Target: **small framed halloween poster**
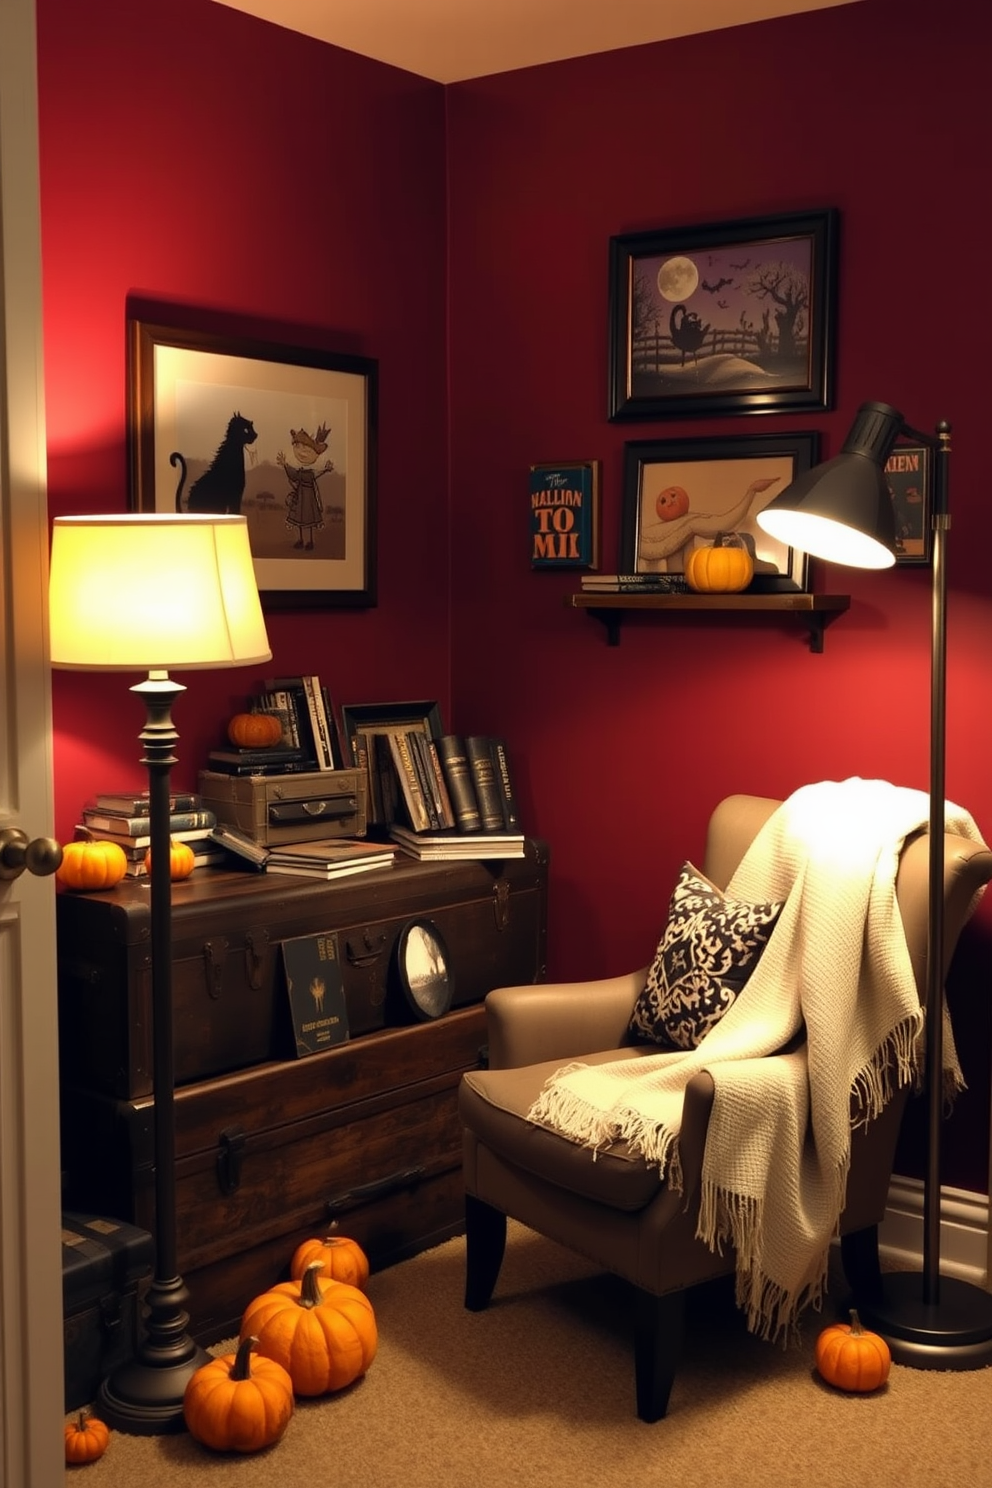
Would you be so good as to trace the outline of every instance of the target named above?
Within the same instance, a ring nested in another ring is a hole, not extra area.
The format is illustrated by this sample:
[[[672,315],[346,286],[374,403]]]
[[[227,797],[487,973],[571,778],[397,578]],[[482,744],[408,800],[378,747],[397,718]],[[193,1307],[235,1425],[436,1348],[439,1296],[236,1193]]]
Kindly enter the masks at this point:
[[[600,512],[599,507],[600,461],[582,461],[557,464],[535,464],[530,467],[529,503],[530,507],[531,563],[534,569],[597,569],[599,561]]]

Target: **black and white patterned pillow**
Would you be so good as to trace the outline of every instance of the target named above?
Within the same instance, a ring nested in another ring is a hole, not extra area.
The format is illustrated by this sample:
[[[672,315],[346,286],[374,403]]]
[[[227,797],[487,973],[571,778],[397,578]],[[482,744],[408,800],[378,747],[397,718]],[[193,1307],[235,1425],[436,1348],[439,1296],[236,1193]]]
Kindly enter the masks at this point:
[[[629,1034],[674,1049],[694,1049],[732,1005],[756,967],[782,909],[782,903],[751,904],[727,900],[723,893],[686,861],[670,903],[668,922],[630,1021]]]

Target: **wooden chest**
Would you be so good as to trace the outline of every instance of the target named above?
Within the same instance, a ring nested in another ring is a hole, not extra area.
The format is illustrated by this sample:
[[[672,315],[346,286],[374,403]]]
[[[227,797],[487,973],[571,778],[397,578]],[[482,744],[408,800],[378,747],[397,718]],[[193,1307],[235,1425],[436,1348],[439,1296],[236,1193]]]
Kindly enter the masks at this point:
[[[463,1227],[460,1126],[456,1092],[462,1072],[483,1062],[486,1031],[482,997],[495,985],[536,981],[544,975],[547,859],[542,844],[529,844],[527,859],[488,867],[480,863],[408,864],[337,886],[265,882],[265,876],[217,875],[212,917],[203,919],[202,929],[236,944],[251,926],[277,942],[288,926],[299,935],[337,925],[349,1012],[370,1009],[368,1030],[335,1047],[300,1059],[269,1057],[227,1074],[185,1081],[175,1092],[177,1262],[189,1290],[191,1327],[207,1343],[234,1332],[246,1303],[258,1292],[285,1276],[295,1245],[336,1225],[363,1245],[377,1269],[445,1239]],[[149,1091],[123,1097],[107,1087],[108,1065],[98,1061],[93,1078],[86,1051],[78,1048],[64,1061],[61,1096],[65,1203],[114,1215],[154,1232],[154,1099]],[[430,918],[442,929],[454,975],[456,1008],[434,1021],[413,1023],[392,990],[393,944],[411,916]],[[276,1025],[289,1016],[282,988],[269,991]],[[60,918],[60,958],[79,953]],[[173,923],[177,953],[187,944],[181,910]],[[118,1018],[136,1002],[112,1000]],[[116,923],[110,907],[97,913],[107,925]]]
[[[385,869],[326,882],[241,871],[197,870],[190,879],[173,885],[172,926],[175,1084],[180,1086],[290,1055],[295,1045],[279,946],[284,939],[327,932],[336,933],[352,1037],[408,1020],[397,981],[396,944],[411,917],[429,917],[437,924],[450,955],[454,1008],[478,1002],[493,985],[530,982],[544,973],[547,857],[543,844],[532,842],[520,860],[423,863],[404,858]],[[150,922],[148,889],[144,880],[127,880],[113,890],[90,894],[60,893],[57,900],[60,1052],[64,1071],[84,1070],[86,1088],[128,1100],[152,1093]]]

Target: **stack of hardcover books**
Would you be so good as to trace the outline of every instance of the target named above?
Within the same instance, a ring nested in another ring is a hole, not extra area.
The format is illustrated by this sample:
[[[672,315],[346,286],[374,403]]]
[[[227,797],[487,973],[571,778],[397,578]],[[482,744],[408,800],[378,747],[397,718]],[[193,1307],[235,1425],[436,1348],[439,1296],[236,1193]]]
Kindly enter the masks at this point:
[[[327,880],[388,867],[394,862],[397,850],[395,846],[388,843],[374,843],[357,839],[337,838],[282,845],[268,849],[264,867],[266,872]]]
[[[636,593],[655,594],[685,594],[691,592],[685,575],[681,573],[670,573],[597,574],[584,574],[580,580],[583,593],[604,594]]]
[[[149,799],[147,793],[107,792],[98,794],[83,807],[81,822],[77,826],[77,835],[88,839],[113,841],[121,846],[126,856],[128,877],[146,876],[145,857],[151,842],[150,833]],[[216,816],[212,810],[203,807],[201,797],[195,793],[175,793],[170,798],[169,836],[175,841],[186,841],[193,850],[197,866],[222,864],[226,859],[224,851],[212,838],[211,833],[216,824]]]
[[[524,856],[524,837],[520,829],[519,811],[505,740],[499,737],[478,735],[461,736],[449,733],[435,740],[416,734],[407,735],[407,744],[392,745],[403,810],[389,817],[391,836],[407,855],[433,860]],[[416,771],[416,749],[431,761],[431,770]],[[431,797],[434,786],[439,785],[439,793]]]

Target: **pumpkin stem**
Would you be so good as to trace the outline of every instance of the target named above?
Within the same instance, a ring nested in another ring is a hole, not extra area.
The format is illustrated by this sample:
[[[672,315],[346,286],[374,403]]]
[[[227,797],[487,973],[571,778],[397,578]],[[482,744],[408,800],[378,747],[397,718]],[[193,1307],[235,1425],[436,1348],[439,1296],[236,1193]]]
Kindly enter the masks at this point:
[[[309,1308],[316,1306],[321,1302],[322,1294],[318,1278],[323,1268],[323,1263],[320,1259],[308,1263],[301,1279],[301,1292],[298,1300],[300,1305]]]
[[[722,532],[717,532],[714,539],[713,546],[716,547],[721,547],[725,545],[725,534]]]
[[[856,1336],[861,1335],[864,1331],[857,1310],[852,1308],[850,1309],[851,1327],[851,1332],[852,1336]]]
[[[242,1339],[239,1343],[235,1359],[229,1371],[229,1378],[235,1381],[243,1381],[251,1378],[250,1356],[253,1349],[258,1343],[258,1338],[254,1335],[249,1335]]]
[[[87,1409],[83,1408],[79,1410],[77,1421],[77,1429],[80,1431],[85,1431],[86,1427],[86,1423],[89,1413]]]

